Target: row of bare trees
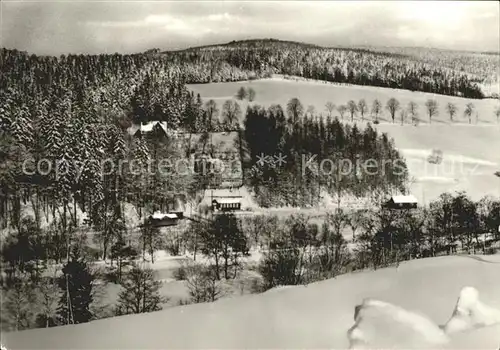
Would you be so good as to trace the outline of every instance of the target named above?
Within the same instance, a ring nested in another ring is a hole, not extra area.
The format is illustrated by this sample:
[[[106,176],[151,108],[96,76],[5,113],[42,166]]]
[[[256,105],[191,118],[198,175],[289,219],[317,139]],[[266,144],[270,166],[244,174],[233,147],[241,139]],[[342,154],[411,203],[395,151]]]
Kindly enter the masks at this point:
[[[379,123],[379,117],[383,110],[383,105],[381,101],[377,99],[373,101],[370,109],[365,99],[361,99],[358,101],[350,100],[344,105],[340,105],[336,106],[333,102],[329,101],[325,104],[325,108],[330,117],[336,110],[343,121],[345,115],[349,115],[351,122],[354,121],[355,116],[359,114],[361,121],[365,120],[365,116],[369,113],[375,123]],[[410,101],[406,107],[402,106],[400,102],[395,98],[390,98],[386,103],[385,108],[389,114],[393,123],[395,123],[398,114],[402,125],[406,122],[408,118],[411,118],[411,123],[417,125],[419,121],[419,106],[415,101]],[[432,120],[439,115],[439,104],[437,100],[429,99],[425,103],[425,112],[429,119],[429,123],[432,123]],[[468,103],[463,110],[463,115],[471,125],[474,115],[476,118],[476,124],[479,120],[479,115],[473,103]],[[459,113],[459,109],[455,103],[449,102],[445,105],[445,110],[451,122],[455,122],[455,118]],[[498,123],[500,123],[500,106],[495,109],[494,114]],[[314,107],[309,105],[308,112],[312,115],[314,111]]]

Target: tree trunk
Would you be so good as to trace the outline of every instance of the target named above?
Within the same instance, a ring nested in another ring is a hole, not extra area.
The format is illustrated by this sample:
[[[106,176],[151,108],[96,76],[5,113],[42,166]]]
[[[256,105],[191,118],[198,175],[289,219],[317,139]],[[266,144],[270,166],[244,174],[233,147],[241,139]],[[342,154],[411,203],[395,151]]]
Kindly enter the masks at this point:
[[[70,275],[66,274],[66,288],[67,298],[68,316],[67,322],[68,324],[72,324],[74,323],[74,319],[73,315],[72,304],[69,289],[69,276]]]
[[[103,246],[103,259],[105,262],[107,255],[107,250],[109,242],[108,241],[107,233],[104,233],[105,237],[104,235]]]
[[[145,312],[146,306],[146,280],[145,276],[142,276],[143,280],[143,284],[142,299],[142,312]]]
[[[219,259],[218,254],[216,251],[215,258],[215,264],[216,274],[217,280],[220,280],[219,265]]]
[[[151,233],[149,245],[150,246],[150,250],[149,252],[151,256],[151,263],[154,263],[154,255],[153,238]]]
[[[228,279],[228,269],[229,265],[228,261],[229,259],[226,255],[224,258],[224,275],[225,279]]]
[[[142,251],[143,263],[145,260],[146,244],[146,237],[144,231],[143,233],[143,238]]]
[[[118,270],[118,280],[121,281],[122,277],[122,261],[121,257],[119,257],[117,258]]]

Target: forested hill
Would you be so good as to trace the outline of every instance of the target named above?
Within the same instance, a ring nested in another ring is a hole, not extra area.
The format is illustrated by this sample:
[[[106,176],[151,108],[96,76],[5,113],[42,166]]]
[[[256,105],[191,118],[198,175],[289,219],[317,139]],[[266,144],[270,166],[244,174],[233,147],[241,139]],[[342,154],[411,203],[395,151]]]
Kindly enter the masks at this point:
[[[419,48],[411,49],[399,48],[360,49],[350,48],[329,48],[305,43],[267,39],[253,39],[191,48],[183,50],[160,52],[159,48],[132,55],[70,55],[58,57],[39,57],[14,50],[2,49],[1,57],[3,88],[8,84],[4,78],[24,77],[28,74],[30,78],[41,82],[54,81],[62,77],[59,67],[63,66],[73,74],[80,75],[94,82],[106,70],[113,76],[129,75],[126,78],[133,83],[133,79],[154,67],[176,75],[176,80],[185,83],[200,83],[237,81],[267,77],[276,74],[289,75],[334,82],[395,88],[474,98],[485,98],[480,86],[497,83],[500,64],[498,55]],[[27,66],[36,61],[44,66],[34,70]]]
[[[310,48],[322,48],[321,46],[302,42],[290,41],[269,38],[267,39],[257,39],[237,40],[239,41],[234,40],[227,43],[219,44],[212,44],[201,46],[194,47],[183,50],[176,51],[176,52],[187,51],[209,50],[213,49],[228,48],[247,48],[249,49],[254,48],[273,47],[277,48],[294,47],[307,49]],[[174,51],[171,51],[167,50],[162,53],[170,53]]]
[[[496,79],[499,63],[490,55],[427,49],[418,50],[385,52],[378,50],[335,48],[325,48],[301,43],[266,39],[264,40],[247,40],[218,45],[205,46],[179,51],[163,52],[168,60],[184,67],[187,81],[191,83],[220,82],[265,77],[275,74],[291,75],[334,82],[397,88],[473,98],[484,98],[479,84]]]

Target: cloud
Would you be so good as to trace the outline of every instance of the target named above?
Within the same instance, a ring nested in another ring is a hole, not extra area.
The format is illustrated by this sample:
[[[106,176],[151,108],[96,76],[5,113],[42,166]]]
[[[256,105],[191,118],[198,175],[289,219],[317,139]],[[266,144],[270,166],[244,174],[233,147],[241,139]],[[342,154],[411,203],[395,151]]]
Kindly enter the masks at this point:
[[[118,20],[112,21],[91,21],[81,22],[85,25],[90,27],[111,30],[118,30],[124,32],[133,31],[153,31],[157,35],[164,34],[175,35],[179,38],[200,38],[208,34],[215,34],[230,29],[230,24],[239,21],[239,17],[226,13],[213,14],[195,17],[193,16],[174,16],[170,14],[160,14],[148,15],[141,19],[132,21],[128,20],[122,21]]]
[[[219,14],[214,14],[208,15],[207,19],[210,21],[229,21],[233,19],[234,17],[226,12],[225,13]]]
[[[493,2],[383,2],[379,1],[363,2],[336,1],[332,2],[307,2],[303,1],[285,2],[274,1],[258,2],[180,2],[134,2],[130,1],[110,2],[15,2],[3,1],[2,46],[43,54],[121,52],[135,52],[157,47],[164,49],[184,48],[190,46],[224,42],[237,39],[270,37],[282,39],[303,41],[326,46],[420,46],[424,45],[455,49],[484,50],[499,50],[499,5]]]

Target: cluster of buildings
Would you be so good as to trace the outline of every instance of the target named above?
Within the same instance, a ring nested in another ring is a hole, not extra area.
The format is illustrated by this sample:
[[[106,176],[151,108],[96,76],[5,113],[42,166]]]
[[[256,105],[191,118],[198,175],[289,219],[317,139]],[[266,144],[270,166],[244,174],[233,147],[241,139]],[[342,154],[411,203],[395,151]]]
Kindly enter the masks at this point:
[[[234,140],[240,135],[236,132],[211,133],[208,140],[203,140],[200,134],[181,133],[169,129],[166,121],[152,121],[145,124],[134,124],[127,129],[128,134],[134,137],[142,137],[153,134],[178,137],[179,141],[187,143],[188,152],[190,156],[190,163],[195,173],[205,176],[210,180],[207,185],[208,189],[204,195],[210,199],[209,207],[214,213],[223,212],[233,212],[242,210],[242,196],[238,194],[238,189],[242,184],[242,169],[239,152],[235,151]],[[177,225],[184,217],[183,212],[156,212],[145,219],[145,225],[160,227]]]
[[[242,210],[242,197],[239,193],[238,189],[242,184],[242,175],[241,162],[239,162],[239,154],[235,153],[233,144],[227,146],[236,135],[228,135],[231,133],[221,133],[226,138],[226,142],[222,141],[222,146],[214,146],[211,139],[207,152],[203,146],[203,151],[198,150],[190,145],[188,145],[191,155],[191,160],[194,172],[211,171],[218,176],[212,176],[209,186],[209,194],[205,193],[205,197],[209,197],[210,201],[209,206],[212,212],[216,213],[231,212],[237,212]],[[179,136],[179,133],[169,131],[166,122],[160,121],[154,121],[146,124],[135,124],[128,128],[128,132],[131,136],[140,137],[152,133],[159,133],[168,136],[174,135]],[[160,227],[177,225],[179,221],[185,218],[183,212],[177,211],[167,213],[155,212],[146,219],[145,224]],[[382,204],[383,208],[394,210],[409,210],[417,208],[418,202],[415,196],[411,195],[394,195],[389,200]],[[442,152],[435,151],[428,161],[439,162],[442,158]],[[189,141],[200,142],[199,134],[193,140],[193,133],[189,137]],[[216,168],[209,168],[217,166],[224,167],[224,171],[219,173]]]

